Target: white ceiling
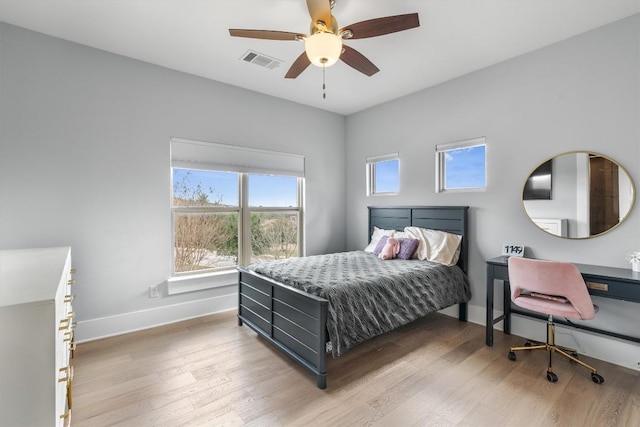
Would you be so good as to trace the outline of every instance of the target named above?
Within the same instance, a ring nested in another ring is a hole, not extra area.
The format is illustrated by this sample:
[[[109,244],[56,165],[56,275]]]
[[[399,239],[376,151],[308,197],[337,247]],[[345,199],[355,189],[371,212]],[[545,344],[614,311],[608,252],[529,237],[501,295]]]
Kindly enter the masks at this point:
[[[229,37],[228,28],[264,29],[308,33],[310,20],[304,0],[0,0],[0,20],[19,26],[114,53],[345,115],[350,114],[431,86],[542,47],[639,12],[640,0],[337,0],[333,13],[340,26],[384,16],[418,12],[421,27],[375,38],[345,42],[370,59],[382,71],[369,78],[341,62],[326,69],[327,97],[322,99],[322,69],[311,66],[295,80],[284,79],[284,74],[305,47],[302,42],[245,39]],[[248,49],[285,61],[279,68],[271,70],[240,60]]]

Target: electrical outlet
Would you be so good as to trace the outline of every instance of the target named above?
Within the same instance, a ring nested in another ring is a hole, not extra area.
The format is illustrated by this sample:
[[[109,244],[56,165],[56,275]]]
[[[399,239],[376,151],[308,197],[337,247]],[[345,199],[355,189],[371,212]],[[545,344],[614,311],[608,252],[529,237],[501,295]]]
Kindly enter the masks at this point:
[[[154,298],[159,297],[159,289],[158,285],[153,285],[155,286],[149,286],[149,296],[150,298]]]

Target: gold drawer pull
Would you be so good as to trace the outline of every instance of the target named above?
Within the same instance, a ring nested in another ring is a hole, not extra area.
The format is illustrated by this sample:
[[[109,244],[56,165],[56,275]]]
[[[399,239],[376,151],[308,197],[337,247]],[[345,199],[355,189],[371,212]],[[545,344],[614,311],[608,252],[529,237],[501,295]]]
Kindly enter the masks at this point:
[[[587,287],[590,289],[592,289],[607,292],[608,290],[608,285],[606,284],[591,282],[586,282]]]
[[[71,325],[71,320],[70,318],[66,318],[61,320],[60,319],[60,324],[59,331],[61,331],[69,329]]]
[[[73,367],[71,367],[72,369],[71,374],[72,372],[71,378],[70,378],[68,383],[67,384],[67,403],[69,410],[71,410],[73,405],[72,396],[72,392],[73,372]]]
[[[64,299],[64,303],[71,303],[75,299],[75,295],[65,295]]]
[[[59,373],[64,373],[64,377],[58,379],[58,382],[68,382],[72,380],[74,372],[73,371],[73,366],[66,366],[68,367],[59,368]]]
[[[73,338],[73,333],[72,331],[68,331],[64,333],[64,337],[63,341],[66,342],[71,342]]]
[[[73,279],[69,279],[68,281],[68,285],[73,285],[75,284],[75,280]]]
[[[70,274],[74,274],[76,273],[76,269],[75,268],[71,268],[70,270]]]
[[[65,412],[64,414],[60,415],[59,419],[68,419],[70,416],[70,412]]]
[[[74,318],[75,314],[73,311],[70,311],[69,313],[68,311],[67,318],[70,319]]]

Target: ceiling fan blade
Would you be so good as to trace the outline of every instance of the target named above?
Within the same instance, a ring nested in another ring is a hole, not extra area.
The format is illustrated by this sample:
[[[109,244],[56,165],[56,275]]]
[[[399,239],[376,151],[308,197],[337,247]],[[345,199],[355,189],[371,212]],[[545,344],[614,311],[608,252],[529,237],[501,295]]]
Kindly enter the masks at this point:
[[[368,76],[371,76],[380,70],[369,60],[363,55],[359,52],[352,48],[348,46],[343,44],[343,52],[339,58],[348,65],[357,70]]]
[[[290,68],[285,76],[287,78],[293,79],[299,76],[311,63],[307,55],[304,51],[294,62]]]
[[[329,0],[307,0],[307,5],[312,21],[313,25],[319,20],[323,21],[327,26],[331,26],[331,8]]]
[[[304,35],[296,33],[280,31],[261,30],[243,29],[229,29],[230,35],[234,37],[241,37],[258,39],[279,40],[290,40],[294,41],[300,39],[300,37],[304,37]]]
[[[379,36],[409,29],[419,27],[419,22],[418,13],[408,14],[384,17],[363,21],[347,26],[339,31],[342,32],[349,29],[353,34],[349,39],[360,39]]]

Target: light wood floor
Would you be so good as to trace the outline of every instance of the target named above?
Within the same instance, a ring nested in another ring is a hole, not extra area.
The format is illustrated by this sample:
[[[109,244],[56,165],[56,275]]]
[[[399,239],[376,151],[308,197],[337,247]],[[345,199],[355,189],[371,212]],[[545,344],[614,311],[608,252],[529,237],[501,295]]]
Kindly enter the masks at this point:
[[[327,390],[316,389],[315,377],[283,355],[245,326],[238,327],[234,313],[225,313],[79,345],[76,354],[72,426],[213,426],[224,425],[277,426],[281,425],[310,426],[322,425],[339,426],[373,425],[378,426],[640,426],[640,372],[584,357],[585,362],[595,364],[606,381],[601,385],[594,384],[585,369],[557,357],[554,369],[560,379],[555,385],[545,380],[546,358],[542,352],[519,353],[517,362],[508,361],[508,346],[522,344],[522,338],[496,333],[494,347],[484,346],[484,327],[439,314],[435,314],[359,346],[338,359],[329,358]]]

